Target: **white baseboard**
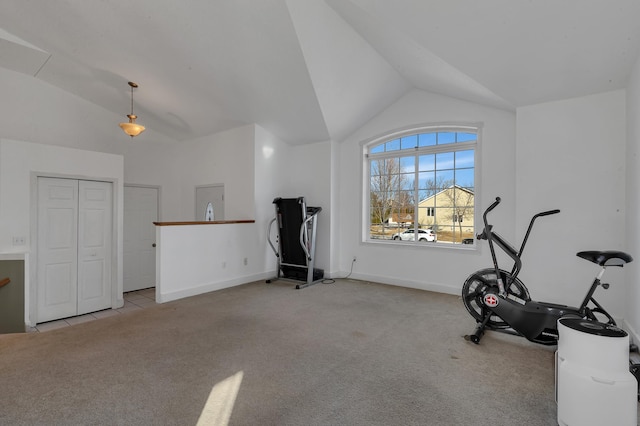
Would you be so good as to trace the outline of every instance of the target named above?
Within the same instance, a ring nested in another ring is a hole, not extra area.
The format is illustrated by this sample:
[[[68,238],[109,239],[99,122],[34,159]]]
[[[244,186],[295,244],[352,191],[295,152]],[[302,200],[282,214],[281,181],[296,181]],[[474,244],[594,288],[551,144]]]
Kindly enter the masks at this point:
[[[420,281],[404,280],[393,277],[387,277],[379,275],[370,275],[359,273],[353,273],[348,277],[357,280],[368,281],[376,283],[405,287],[454,295],[461,295],[461,287],[454,287],[442,284],[432,283]],[[336,277],[339,278],[347,275],[349,273]]]
[[[265,280],[274,276],[275,276],[275,271],[270,271],[261,273],[239,277],[229,280],[207,283],[199,286],[167,293],[158,294],[156,302],[159,303],[164,303],[184,298],[219,290],[261,280]]]

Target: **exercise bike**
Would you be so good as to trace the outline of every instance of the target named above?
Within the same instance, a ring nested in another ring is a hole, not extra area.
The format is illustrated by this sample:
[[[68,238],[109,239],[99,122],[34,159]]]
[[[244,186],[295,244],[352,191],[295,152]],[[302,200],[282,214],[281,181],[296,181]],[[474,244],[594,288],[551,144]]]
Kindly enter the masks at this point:
[[[462,299],[467,310],[477,322],[477,326],[473,334],[465,337],[478,345],[486,329],[506,332],[522,336],[533,342],[545,345],[556,345],[558,340],[557,320],[561,318],[570,317],[592,320],[615,326],[615,321],[611,316],[593,297],[598,286],[608,289],[609,284],[600,282],[605,270],[609,266],[621,266],[634,260],[629,254],[619,251],[583,251],[576,254],[579,257],[599,265],[601,268],[579,307],[575,307],[545,302],[532,301],[527,288],[518,277],[522,264],[521,257],[535,221],[540,217],[556,214],[561,210],[544,211],[533,216],[519,251],[497,233],[493,232],[493,226],[488,223],[486,215],[499,205],[502,200],[498,196],[483,214],[484,229],[477,239],[488,241],[494,267],[480,270],[472,274],[465,280],[462,290]],[[503,250],[514,262],[510,273],[499,267],[494,244]]]

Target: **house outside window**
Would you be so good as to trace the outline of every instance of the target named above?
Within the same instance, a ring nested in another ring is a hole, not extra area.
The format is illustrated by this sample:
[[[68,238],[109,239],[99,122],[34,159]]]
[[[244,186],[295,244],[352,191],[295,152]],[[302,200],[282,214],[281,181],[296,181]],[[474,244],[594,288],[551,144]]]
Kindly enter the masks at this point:
[[[475,205],[477,160],[480,126],[434,126],[408,130],[376,139],[364,145],[365,174],[363,186],[365,190],[363,240],[367,242],[398,244],[423,244],[413,238],[393,238],[408,228],[415,231],[403,235],[418,235],[418,230],[431,230],[436,236],[435,241],[429,240],[429,245],[446,246],[472,242],[475,234]]]

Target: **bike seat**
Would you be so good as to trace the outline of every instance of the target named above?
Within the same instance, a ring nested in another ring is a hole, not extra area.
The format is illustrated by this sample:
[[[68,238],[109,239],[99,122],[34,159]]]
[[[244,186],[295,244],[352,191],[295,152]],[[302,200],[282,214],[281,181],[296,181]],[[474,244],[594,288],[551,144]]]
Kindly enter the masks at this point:
[[[622,267],[624,264],[629,263],[633,260],[632,256],[624,252],[620,251],[584,251],[577,253],[577,256],[584,259],[599,265],[600,266],[618,266]]]

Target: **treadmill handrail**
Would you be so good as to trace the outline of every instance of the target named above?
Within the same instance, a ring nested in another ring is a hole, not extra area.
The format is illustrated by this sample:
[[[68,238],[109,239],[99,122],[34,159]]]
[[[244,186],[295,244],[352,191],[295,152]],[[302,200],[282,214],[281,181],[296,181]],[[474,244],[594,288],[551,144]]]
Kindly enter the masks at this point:
[[[306,246],[306,241],[304,241],[304,235],[306,228],[306,224],[311,220],[312,220],[315,215],[313,215],[304,220],[300,228],[300,237],[299,235],[300,244],[308,260],[311,261],[312,259],[309,252],[307,247]]]
[[[301,225],[300,230],[300,234],[299,241],[300,239],[300,244],[308,260],[309,261],[313,260],[306,245],[306,242],[304,238],[307,223],[314,219],[321,210],[321,208],[319,208],[319,209],[305,219]]]
[[[270,237],[271,235],[271,228],[273,224],[277,219],[278,218],[273,218],[270,222],[268,227],[267,230],[267,240],[272,249],[273,250],[276,257],[279,258],[279,254],[276,248],[273,244]]]

